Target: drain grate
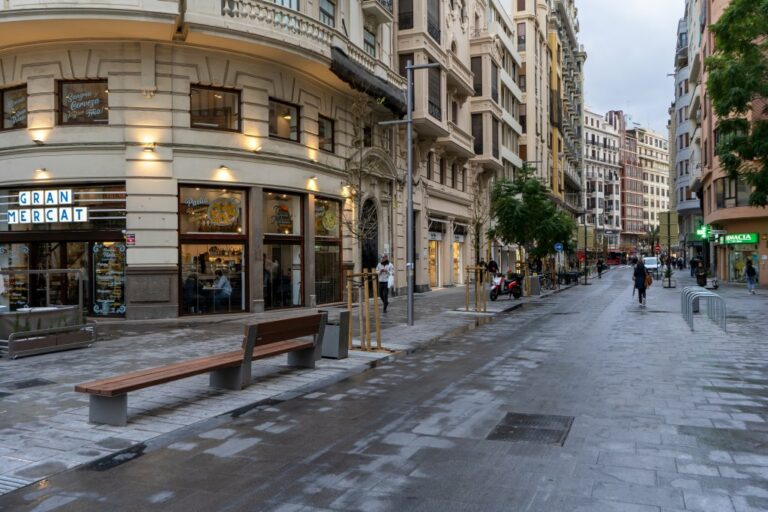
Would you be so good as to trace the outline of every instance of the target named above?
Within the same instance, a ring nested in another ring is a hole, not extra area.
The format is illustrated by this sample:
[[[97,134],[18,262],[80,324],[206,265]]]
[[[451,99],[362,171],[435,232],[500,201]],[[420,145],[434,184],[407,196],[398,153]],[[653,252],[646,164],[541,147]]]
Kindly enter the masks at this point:
[[[516,442],[525,442],[563,446],[573,423],[574,417],[566,416],[508,413],[487,437],[488,440],[494,440]]]
[[[38,387],[47,385],[56,384],[55,382],[46,379],[38,378],[34,378],[32,379],[23,380],[17,381],[13,381],[0,383],[0,387],[10,389],[26,389],[34,387]]]

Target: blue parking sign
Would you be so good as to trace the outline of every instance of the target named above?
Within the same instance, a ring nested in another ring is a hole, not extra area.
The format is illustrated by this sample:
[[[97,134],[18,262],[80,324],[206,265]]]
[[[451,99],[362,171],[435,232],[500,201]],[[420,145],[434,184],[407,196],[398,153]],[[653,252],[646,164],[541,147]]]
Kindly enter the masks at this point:
[[[554,246],[555,250],[558,252],[562,252],[564,247],[562,243],[556,243]]]

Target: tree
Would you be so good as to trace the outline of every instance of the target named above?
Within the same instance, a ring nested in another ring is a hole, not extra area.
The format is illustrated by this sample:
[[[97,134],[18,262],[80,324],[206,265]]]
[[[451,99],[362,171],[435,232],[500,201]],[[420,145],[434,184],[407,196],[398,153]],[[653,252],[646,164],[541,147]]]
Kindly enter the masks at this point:
[[[768,6],[768,0],[732,0],[717,23],[711,26],[715,39],[715,53],[705,61],[709,74],[707,85],[715,112],[719,116],[716,151],[722,167],[732,179],[744,179],[753,189],[749,203],[754,206],[768,206],[768,121],[765,117],[768,113]]]
[[[489,201],[487,199],[487,188],[483,185],[483,181],[479,173],[472,173],[475,177],[470,187],[470,197],[471,201],[470,210],[470,220],[469,229],[474,258],[476,263],[482,259],[481,254],[481,249],[483,238],[486,234],[485,227],[491,217]]]
[[[650,251],[653,252],[656,245],[660,243],[660,226],[651,226],[645,234],[641,236],[642,240],[650,247]]]
[[[568,248],[572,248],[572,235],[576,226],[574,220],[565,212],[557,208],[543,184],[534,177],[530,168],[525,166],[512,182],[506,179],[499,181],[494,185],[491,196],[491,216],[496,223],[489,233],[490,237],[499,239],[506,244],[516,244],[525,249],[527,253],[536,258],[543,257],[553,252],[555,243],[562,243]]]

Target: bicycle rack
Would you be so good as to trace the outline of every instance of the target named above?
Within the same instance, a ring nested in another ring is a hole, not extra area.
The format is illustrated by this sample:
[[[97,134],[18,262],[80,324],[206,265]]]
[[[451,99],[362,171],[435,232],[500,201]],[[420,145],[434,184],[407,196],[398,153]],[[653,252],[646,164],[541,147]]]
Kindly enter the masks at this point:
[[[707,315],[710,320],[717,324],[725,332],[727,332],[727,310],[725,301],[722,297],[708,290],[704,290],[697,286],[693,287],[685,287],[681,293],[681,313],[692,331],[694,330],[694,313],[699,312],[701,298],[705,300],[707,305]]]

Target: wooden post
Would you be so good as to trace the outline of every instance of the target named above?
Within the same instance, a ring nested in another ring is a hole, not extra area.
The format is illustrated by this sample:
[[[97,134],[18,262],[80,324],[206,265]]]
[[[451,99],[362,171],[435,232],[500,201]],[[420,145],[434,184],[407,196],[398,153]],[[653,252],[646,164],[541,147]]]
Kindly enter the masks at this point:
[[[374,301],[374,311],[375,329],[377,344],[377,349],[382,350],[381,335],[380,317],[379,310],[379,283],[378,276],[374,269],[373,277]],[[388,282],[383,284],[388,287]]]
[[[359,331],[360,345],[361,350],[365,350],[364,327],[364,309],[363,294],[363,290],[361,287],[358,292],[359,313],[358,314]],[[356,274],[355,276],[356,278],[360,277],[363,288],[365,284],[362,278],[362,274]]]
[[[465,270],[466,275],[465,284],[465,311],[469,313],[469,297],[470,281],[471,277],[469,267],[468,265]]]
[[[369,269],[365,269],[363,272],[364,300],[365,312],[365,335],[364,342],[366,347],[365,350],[371,350],[371,345],[370,316],[369,291],[368,280],[370,276]]]
[[[348,349],[352,350],[353,331],[351,319],[352,315],[352,280],[349,271],[346,271],[347,298],[347,310],[350,316],[350,325],[348,331]]]
[[[478,297],[478,290],[479,282],[477,268],[476,266],[474,269],[474,292],[475,312],[479,312]]]

